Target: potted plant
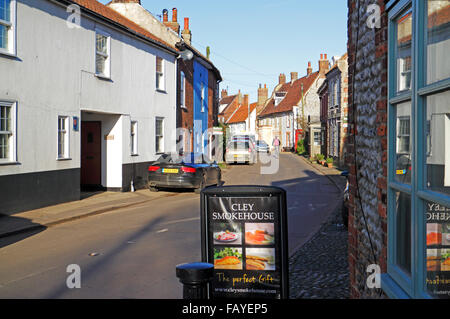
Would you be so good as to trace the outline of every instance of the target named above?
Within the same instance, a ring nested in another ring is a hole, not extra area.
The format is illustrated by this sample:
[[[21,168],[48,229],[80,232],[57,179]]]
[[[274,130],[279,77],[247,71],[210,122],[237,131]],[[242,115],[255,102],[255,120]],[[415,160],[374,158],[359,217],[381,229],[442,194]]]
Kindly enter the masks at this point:
[[[329,157],[326,159],[326,165],[330,168],[334,167],[333,166],[333,158]]]
[[[318,164],[321,164],[324,160],[324,155],[322,154],[316,154],[316,160]]]

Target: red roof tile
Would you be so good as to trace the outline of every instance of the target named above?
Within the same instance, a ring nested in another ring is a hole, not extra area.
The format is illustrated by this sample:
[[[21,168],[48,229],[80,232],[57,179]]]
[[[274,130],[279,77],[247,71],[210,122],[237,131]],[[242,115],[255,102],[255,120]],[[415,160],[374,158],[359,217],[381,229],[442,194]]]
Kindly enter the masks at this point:
[[[224,118],[224,122],[227,122],[239,106],[238,97],[238,95],[233,95],[222,99],[219,104],[222,105],[227,104],[227,105],[224,109],[219,115],[219,117],[223,117]]]
[[[156,42],[173,50],[178,51],[177,49],[154,35],[138,25],[132,21],[128,19],[114,10],[101,3],[96,0],[70,0],[74,3],[108,19],[125,27],[135,32],[140,35],[150,39]]]
[[[297,80],[293,83],[289,82],[282,85],[276,92],[286,92],[286,95],[282,101],[275,107],[275,99],[271,98],[268,103],[264,109],[259,115],[258,117],[262,117],[273,114],[280,113],[289,112],[293,110],[293,107],[299,105],[302,97],[301,90],[301,86],[303,83],[303,94],[305,95],[310,88],[314,82],[319,76],[319,72],[315,72],[308,76],[306,76]]]
[[[241,105],[239,108],[231,117],[227,122],[227,124],[233,124],[245,122],[249,115],[249,109],[250,107],[250,113],[252,113],[255,109],[257,107],[257,103],[253,103],[249,105],[249,108],[247,106]]]

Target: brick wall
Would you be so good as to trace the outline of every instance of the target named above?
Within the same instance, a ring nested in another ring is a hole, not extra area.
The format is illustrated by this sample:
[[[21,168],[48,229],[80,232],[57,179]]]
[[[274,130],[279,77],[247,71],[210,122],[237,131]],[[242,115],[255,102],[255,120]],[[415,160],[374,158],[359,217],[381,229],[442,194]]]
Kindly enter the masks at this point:
[[[384,10],[384,1],[378,0],[348,0],[348,24],[349,104],[348,115],[349,119],[348,136],[346,140],[346,155],[345,160],[349,169],[350,194],[349,215],[349,256],[351,291],[351,298],[377,298],[384,297],[379,290],[371,289],[366,287],[367,274],[366,270],[368,265],[375,263],[381,266],[382,272],[386,272],[387,244],[386,195],[387,183],[387,82],[387,16]],[[379,5],[381,9],[381,28],[377,29],[368,27],[366,23],[370,15],[367,11],[367,7],[374,3]]]

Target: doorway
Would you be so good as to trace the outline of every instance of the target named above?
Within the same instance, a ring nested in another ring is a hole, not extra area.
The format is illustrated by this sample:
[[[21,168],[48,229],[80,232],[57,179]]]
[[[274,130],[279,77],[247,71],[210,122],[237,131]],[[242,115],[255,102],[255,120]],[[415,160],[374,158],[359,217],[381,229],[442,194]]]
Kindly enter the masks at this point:
[[[81,126],[81,180],[80,182],[82,190],[93,190],[102,188],[101,184],[101,122],[95,121],[92,122],[88,121],[82,121]]]

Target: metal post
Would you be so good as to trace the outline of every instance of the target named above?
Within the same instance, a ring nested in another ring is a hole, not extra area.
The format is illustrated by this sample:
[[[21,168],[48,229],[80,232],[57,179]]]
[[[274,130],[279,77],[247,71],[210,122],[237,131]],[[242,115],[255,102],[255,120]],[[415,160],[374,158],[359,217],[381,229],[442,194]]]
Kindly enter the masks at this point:
[[[208,297],[207,284],[212,280],[214,273],[214,265],[206,263],[192,263],[188,264],[184,264],[176,266],[176,275],[180,280],[183,285],[183,299],[207,299]]]

